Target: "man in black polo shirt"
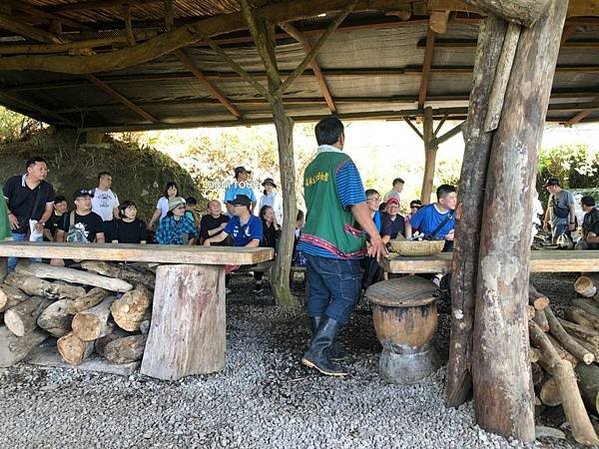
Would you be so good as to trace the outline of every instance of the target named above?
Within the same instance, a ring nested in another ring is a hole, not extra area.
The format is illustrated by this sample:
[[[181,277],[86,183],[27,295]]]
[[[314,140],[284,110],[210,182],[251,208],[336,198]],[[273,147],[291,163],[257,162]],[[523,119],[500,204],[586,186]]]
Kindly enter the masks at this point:
[[[47,162],[42,157],[33,157],[26,162],[26,174],[10,177],[3,186],[3,193],[7,203],[12,236],[15,241],[24,241],[33,231],[41,237],[45,224],[52,214],[55,195],[53,186],[45,180],[48,174]],[[8,272],[13,271],[18,261],[17,257],[8,259]]]
[[[208,203],[208,214],[202,216],[200,223],[200,245],[207,239],[216,236],[222,232],[229,220],[229,216],[222,214],[221,207],[221,203],[217,200],[213,200]],[[213,245],[226,245],[226,241],[222,242],[216,243]]]

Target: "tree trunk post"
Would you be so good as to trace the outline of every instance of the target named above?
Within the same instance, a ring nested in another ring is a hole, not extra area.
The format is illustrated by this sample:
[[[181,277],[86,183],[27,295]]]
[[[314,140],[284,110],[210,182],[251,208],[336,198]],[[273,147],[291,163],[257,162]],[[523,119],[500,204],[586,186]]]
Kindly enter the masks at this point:
[[[432,191],[434,177],[437,149],[439,148],[435,142],[433,122],[433,111],[431,107],[426,107],[423,119],[423,137],[425,153],[425,164],[422,188],[421,198],[422,204],[429,204]]]
[[[271,106],[277,134],[279,163],[283,200],[283,213],[284,219],[272,274],[273,279],[271,281],[274,296],[278,305],[287,308],[298,308],[298,302],[292,294],[290,288],[291,263],[294,244],[295,219],[297,214],[297,202],[295,188],[296,183],[293,144],[293,121],[285,112],[282,99],[278,98]]]
[[[8,269],[8,258],[2,257],[0,257],[0,283],[4,281],[4,280],[7,275]]]
[[[534,442],[534,395],[529,358],[528,318],[527,314],[533,190],[538,149],[540,145],[568,2],[560,0],[553,0],[551,6],[532,28],[522,30],[506,94],[502,117],[494,134],[487,176],[484,213],[482,222],[473,342],[473,360],[472,367],[475,413],[479,425],[486,430],[526,442]]]
[[[187,375],[206,374],[221,371],[225,366],[226,336],[225,283],[224,268],[220,266],[196,265],[160,265],[157,270],[151,325],[141,367],[141,373],[156,378],[166,380],[176,380]]]
[[[489,16],[481,21],[474,71],[473,87],[471,92],[468,117],[464,135],[465,147],[459,186],[459,202],[456,225],[452,267],[451,295],[452,301],[452,322],[447,387],[447,406],[457,407],[466,401],[472,389],[471,367],[472,337],[476,291],[476,284],[481,225],[483,210],[486,175],[493,133],[484,133],[483,129],[486,118],[488,100],[492,92],[493,80],[507,26],[507,22],[493,16]]]

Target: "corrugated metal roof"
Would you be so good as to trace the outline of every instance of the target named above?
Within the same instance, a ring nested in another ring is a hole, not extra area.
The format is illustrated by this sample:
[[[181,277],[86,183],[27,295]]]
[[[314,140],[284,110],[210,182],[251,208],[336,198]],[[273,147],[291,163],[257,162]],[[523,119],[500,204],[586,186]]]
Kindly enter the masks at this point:
[[[413,22],[391,21],[381,12],[353,13],[338,31],[332,35],[319,52],[317,59],[340,114],[377,113],[411,110],[418,114],[417,104],[427,31],[427,21],[417,17]],[[46,111],[59,111],[60,115],[77,126],[90,127],[116,127],[146,125],[147,121],[83,77],[35,71],[17,72],[0,72],[0,102],[16,110],[56,123],[57,119]],[[196,80],[173,54],[123,70],[96,74],[98,78],[160,120],[162,124],[201,122],[237,122],[224,106],[218,103],[200,81]],[[425,105],[435,108],[461,108],[454,114],[459,117],[466,105],[473,76],[467,71],[473,67],[478,27],[469,20],[450,21],[448,32],[437,37]],[[193,62],[230,101],[234,103],[247,121],[270,120],[270,108],[250,85],[235,74],[229,66],[207,46],[196,46],[186,50]],[[555,76],[553,104],[599,102],[599,70],[558,71]],[[286,110],[295,118],[328,114],[328,110],[314,74],[308,69],[285,94]],[[237,0],[175,0],[176,18],[186,19],[237,11]],[[259,81],[265,85],[264,67],[254,46],[246,38],[243,44],[227,45],[226,52],[246,70],[261,73]],[[599,44],[585,48],[563,46],[557,66],[599,66]],[[279,39],[276,52],[279,69],[290,73],[305,56],[304,47],[290,39]],[[83,22],[116,23],[122,20],[121,9],[110,8],[90,11],[72,11],[60,13],[65,17]],[[133,7],[133,19],[143,22],[163,20],[164,14],[162,1]],[[592,42],[597,39],[599,24],[591,25],[577,24],[571,42]],[[332,18],[327,16],[306,19],[295,23],[298,28],[306,30],[323,29]],[[29,0],[30,5],[48,7],[78,2],[73,0]],[[567,119],[576,114],[572,111],[560,112],[549,110],[548,119]],[[321,33],[306,32],[309,41],[313,46]],[[593,112],[584,120],[599,120],[599,112]],[[461,47],[441,45],[458,41],[468,45]],[[364,25],[377,20],[386,22],[376,26]],[[243,40],[247,32],[232,35]],[[359,29],[348,25],[364,24]]]

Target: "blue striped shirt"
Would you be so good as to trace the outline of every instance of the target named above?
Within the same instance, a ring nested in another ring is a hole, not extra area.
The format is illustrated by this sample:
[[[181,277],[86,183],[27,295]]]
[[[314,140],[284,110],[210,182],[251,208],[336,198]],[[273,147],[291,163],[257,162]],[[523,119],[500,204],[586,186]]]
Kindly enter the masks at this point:
[[[341,204],[344,208],[348,209],[352,206],[365,202],[367,200],[359,171],[351,159],[347,159],[337,167],[336,172],[337,195]],[[297,249],[307,254],[320,257],[331,258],[338,258],[337,255],[325,249],[300,240]]]

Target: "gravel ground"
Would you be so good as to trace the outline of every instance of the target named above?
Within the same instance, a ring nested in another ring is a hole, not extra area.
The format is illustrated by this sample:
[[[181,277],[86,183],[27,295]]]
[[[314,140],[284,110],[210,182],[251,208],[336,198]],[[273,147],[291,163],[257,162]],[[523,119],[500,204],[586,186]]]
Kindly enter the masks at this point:
[[[174,382],[162,382],[137,374],[126,377],[58,369],[44,370],[24,364],[0,371],[0,400],[3,410],[0,416],[0,448],[317,448],[578,448],[569,440],[543,438],[534,445],[523,445],[483,431],[475,424],[471,402],[455,410],[444,407],[445,368],[414,386],[387,385],[379,379],[377,365],[380,346],[375,336],[369,308],[362,303],[340,338],[352,354],[348,362],[350,376],[341,380],[318,375],[300,365],[299,361],[308,343],[307,319],[301,314],[286,314],[270,304],[271,296],[246,296],[252,287],[252,278],[239,276],[232,281],[233,292],[228,298],[228,350],[226,371],[216,375],[190,377]],[[566,301],[572,297],[572,277],[534,277],[536,286],[551,297]],[[447,358],[448,316],[441,313],[440,330],[435,342],[442,356]]]

